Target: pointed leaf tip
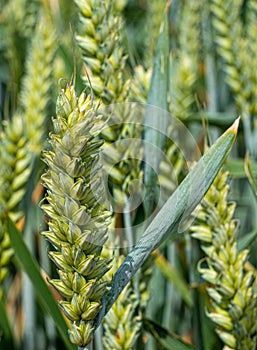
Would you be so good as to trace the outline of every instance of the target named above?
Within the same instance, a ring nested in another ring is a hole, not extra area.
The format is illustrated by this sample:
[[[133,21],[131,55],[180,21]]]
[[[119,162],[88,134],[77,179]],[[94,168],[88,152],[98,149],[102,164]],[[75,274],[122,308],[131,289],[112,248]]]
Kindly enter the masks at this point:
[[[239,116],[231,126],[232,127],[228,128],[226,132],[232,132],[236,135],[238,131],[239,123],[241,117]]]

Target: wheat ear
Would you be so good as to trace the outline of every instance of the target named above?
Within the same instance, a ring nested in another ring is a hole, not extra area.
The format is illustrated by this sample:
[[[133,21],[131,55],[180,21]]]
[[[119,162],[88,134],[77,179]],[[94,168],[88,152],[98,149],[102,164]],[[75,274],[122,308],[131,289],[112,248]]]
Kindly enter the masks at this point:
[[[71,322],[71,328],[69,332],[71,341],[82,348],[92,340],[94,332],[93,320],[102,307],[101,299],[107,290],[109,282],[102,279],[110,267],[110,259],[105,259],[100,257],[103,245],[107,238],[107,230],[110,213],[103,204],[104,191],[99,176],[100,170],[99,155],[102,142],[96,138],[100,131],[103,124],[102,117],[98,114],[91,97],[82,93],[78,98],[75,93],[74,87],[69,85],[60,94],[57,103],[57,115],[53,122],[54,126],[54,132],[50,134],[50,140],[51,150],[44,152],[44,160],[48,168],[46,172],[42,177],[44,185],[47,189],[46,204],[42,203],[41,207],[49,218],[49,231],[43,232],[44,236],[53,244],[56,250],[49,252],[50,257],[58,268],[59,279],[49,281],[61,294],[66,299],[60,302],[60,307]]]
[[[28,141],[22,117],[19,115],[14,115],[11,120],[7,121],[2,131],[0,138],[1,141],[0,152],[1,165],[0,170],[0,298],[3,293],[2,288],[2,284],[9,271],[9,265],[13,255],[13,250],[11,246],[9,235],[6,223],[7,215],[15,223],[22,217],[23,213],[19,206],[26,192],[26,185],[31,172],[32,155],[31,154],[28,147]]]
[[[234,218],[235,203],[229,202],[228,197],[229,185],[227,184],[228,172],[221,171],[210,188],[196,212],[196,220],[194,224],[191,228],[192,236],[200,240],[202,249],[207,257],[199,262],[199,270],[203,279],[209,283],[207,290],[210,298],[211,306],[211,310],[207,314],[216,326],[216,331],[224,343],[232,349],[241,350],[245,349],[254,350],[256,346],[256,334],[257,326],[256,322],[257,310],[257,297],[253,290],[254,284],[253,273],[245,268],[248,255],[248,250],[238,251],[236,239],[237,222]]]

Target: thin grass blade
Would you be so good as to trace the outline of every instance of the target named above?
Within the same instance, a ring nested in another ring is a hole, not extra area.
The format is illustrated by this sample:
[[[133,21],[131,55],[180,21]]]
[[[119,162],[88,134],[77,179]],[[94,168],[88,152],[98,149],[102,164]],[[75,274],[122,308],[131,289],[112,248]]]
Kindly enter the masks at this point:
[[[192,307],[193,303],[192,298],[189,287],[185,280],[184,279],[179,273],[169,262],[162,254],[158,253],[156,253],[155,265],[159,268],[164,277],[171,282],[180,293],[182,298],[189,307]]]
[[[15,256],[20,264],[22,268],[26,273],[30,279],[38,296],[42,306],[52,317],[59,332],[68,350],[73,350],[77,348],[71,344],[68,337],[68,329],[63,317],[59,309],[55,299],[49,289],[40,273],[39,267],[35,259],[31,254],[24,242],[20,233],[10,219],[8,222],[8,228],[12,245],[15,252]]]
[[[15,342],[9,321],[7,316],[5,307],[3,302],[4,301],[0,299],[0,348],[6,349],[10,348],[11,349],[16,349]]]
[[[196,348],[184,342],[180,337],[166,329],[161,326],[153,321],[149,319],[143,319],[143,325],[144,329],[148,331],[155,339],[160,346],[162,346],[162,349],[167,350],[196,350]]]

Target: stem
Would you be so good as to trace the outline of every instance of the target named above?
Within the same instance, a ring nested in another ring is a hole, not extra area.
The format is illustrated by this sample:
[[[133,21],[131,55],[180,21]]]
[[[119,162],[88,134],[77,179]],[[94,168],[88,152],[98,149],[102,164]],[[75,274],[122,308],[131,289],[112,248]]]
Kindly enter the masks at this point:
[[[129,197],[128,199],[127,195],[125,198],[125,206],[123,214],[124,218],[125,228],[126,236],[128,243],[129,251],[131,251],[134,245],[134,237],[133,233],[131,217],[130,212],[131,212],[130,207],[131,209]],[[134,289],[137,296],[138,301],[140,302],[140,294],[139,281],[139,277],[138,273],[135,277],[134,282]]]
[[[23,349],[30,350],[35,349],[36,345],[36,341],[35,337],[36,331],[35,329],[36,325],[36,312],[35,295],[32,283],[27,275],[23,272],[23,280],[22,299],[25,322],[24,323],[24,334]],[[34,205],[31,200],[32,192],[35,185],[35,172],[37,164],[33,158],[32,165],[33,163],[33,170],[30,176],[28,183],[26,195],[24,199],[25,215],[26,218],[24,232],[24,241],[33,256],[35,254],[34,241],[34,225],[36,213],[36,209]]]
[[[193,308],[193,319],[194,329],[194,333],[196,344],[196,348],[199,350],[204,350],[203,343],[202,331],[201,326],[201,313],[199,301],[199,297],[197,289],[194,289],[192,294],[193,298],[194,307]]]
[[[218,100],[217,77],[217,72],[215,59],[213,47],[213,42],[212,27],[210,17],[208,11],[205,12],[206,18],[210,18],[207,21],[202,20],[203,41],[204,43],[206,52],[205,59],[206,72],[205,77],[206,86],[208,102],[207,108],[207,112],[211,114],[215,114],[219,111]],[[212,129],[213,133],[212,136],[216,138],[218,135],[218,130]]]
[[[203,344],[203,340],[201,324],[201,312],[199,302],[199,296],[197,288],[193,288],[192,294],[193,302],[193,329],[196,345],[197,350],[204,350]],[[186,245],[187,257],[189,269],[189,281],[190,285],[198,284],[198,280],[197,282],[196,279],[195,271],[197,271],[196,262],[199,261],[199,247],[196,241],[194,241],[187,233],[186,238]]]
[[[39,251],[40,265],[45,272],[50,276],[51,274],[50,260],[48,259],[47,252],[49,248],[47,242],[40,236],[38,237],[39,241]],[[49,341],[48,348],[48,350],[54,350],[56,347],[56,329],[54,325],[53,319],[47,313],[44,317],[45,322],[45,326],[47,337]]]
[[[95,340],[95,346],[97,350],[104,350],[102,341],[103,337],[103,332],[102,325],[100,325],[97,329],[95,333],[94,342]]]
[[[126,196],[125,202],[125,206],[123,214],[124,220],[126,237],[128,244],[129,251],[131,251],[134,244],[134,240],[132,226],[130,211],[130,201],[128,197]]]
[[[162,323],[167,329],[174,331],[178,322],[181,324],[181,319],[177,312],[178,308],[178,306],[181,302],[181,300],[180,296],[173,283],[169,281],[168,280],[166,286],[165,303],[165,307],[163,311],[163,318]],[[167,259],[171,265],[175,267],[176,269],[176,264],[178,260],[178,256],[176,251],[174,242],[173,242],[167,246]],[[173,328],[171,329],[171,325]]]
[[[246,147],[249,152],[250,155],[252,156],[256,156],[256,151],[253,146],[254,145],[253,140],[253,133],[251,129],[251,117],[248,112],[244,111],[243,113],[242,111],[242,119],[244,127],[244,131]]]
[[[24,324],[24,333],[23,348],[27,350],[31,350],[35,349],[36,344],[35,343],[35,335],[36,319],[35,314],[36,310],[35,305],[35,299],[34,290],[29,278],[24,272],[23,274],[23,278],[22,301],[25,321]],[[31,226],[29,223],[24,230],[24,240],[30,251],[34,256],[34,236],[32,235]],[[30,211],[27,218],[26,223],[33,222],[33,216]]]

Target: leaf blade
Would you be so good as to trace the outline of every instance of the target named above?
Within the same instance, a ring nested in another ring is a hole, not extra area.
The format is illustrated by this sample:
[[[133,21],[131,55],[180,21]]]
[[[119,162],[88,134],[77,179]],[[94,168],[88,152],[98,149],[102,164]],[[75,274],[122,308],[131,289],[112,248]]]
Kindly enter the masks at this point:
[[[10,324],[7,316],[5,307],[2,299],[0,299],[0,316],[1,314],[0,320],[0,344],[1,342],[3,346],[9,346],[9,348],[16,349],[15,340],[13,337],[13,336]],[[1,338],[2,336],[3,338],[2,340]]]
[[[166,134],[168,119],[165,112],[168,108],[167,103],[167,99],[169,76],[168,72],[169,68],[169,44],[168,21],[168,7],[167,5],[164,15],[163,22],[161,26],[158,40],[157,49],[154,61],[154,65],[149,93],[148,95],[144,121],[144,174],[145,196],[144,206],[147,217],[151,213],[156,193],[156,183],[159,166],[162,156],[161,151],[165,147]]]
[[[143,325],[146,330],[151,334],[160,345],[164,347],[165,350],[197,350],[192,346],[184,342],[180,337],[166,329],[161,326],[155,322],[149,319],[143,319]]]
[[[160,211],[148,227],[133,249],[129,253],[113,277],[113,282],[109,293],[105,295],[102,301],[103,307],[95,321],[96,325],[99,325],[102,319],[116,300],[123,289],[142,265],[152,251],[159,247],[161,243],[169,237],[175,239],[182,219],[186,219],[200,202],[209,188],[221,167],[232,147],[236,137],[239,120],[238,118],[233,125],[223,134],[199,161],[168,200]]]
[[[41,276],[39,267],[35,259],[31,254],[24,242],[20,233],[10,219],[8,219],[8,229],[12,246],[15,252],[15,255],[22,268],[26,273],[30,279],[33,285],[43,307],[52,317],[59,332],[68,350],[72,350],[77,349],[70,342],[68,337],[67,326],[62,316],[55,299],[46,284],[42,276]]]

